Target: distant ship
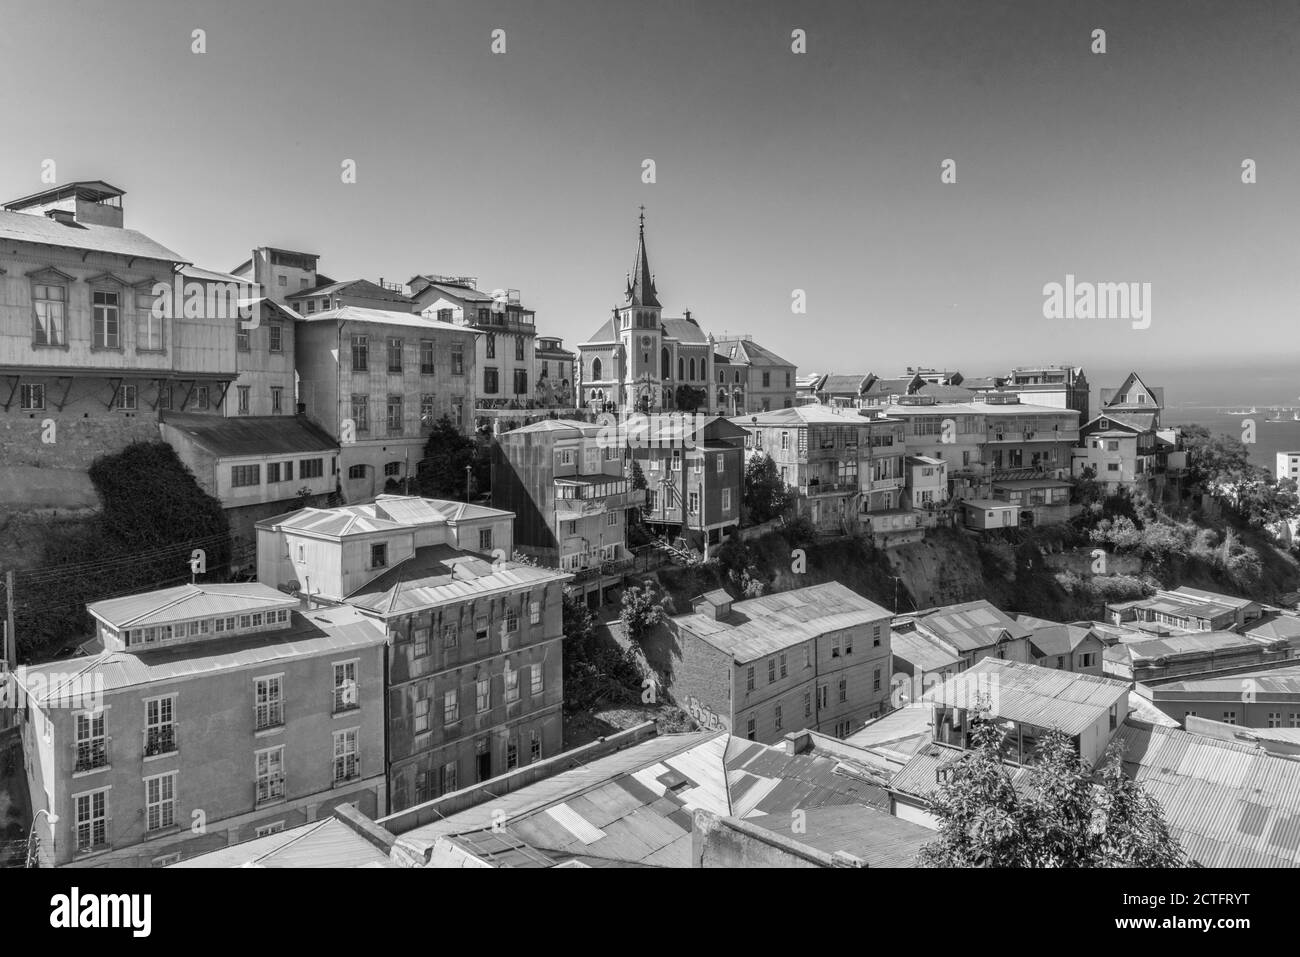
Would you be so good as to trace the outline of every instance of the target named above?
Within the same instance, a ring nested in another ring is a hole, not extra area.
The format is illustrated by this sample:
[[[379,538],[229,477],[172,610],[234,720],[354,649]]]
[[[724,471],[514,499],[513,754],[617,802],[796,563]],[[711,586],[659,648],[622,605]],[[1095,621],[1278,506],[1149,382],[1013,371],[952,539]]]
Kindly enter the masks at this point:
[[[1231,409],[1226,412],[1227,415],[1241,416],[1253,414],[1256,414],[1256,408],[1252,406],[1249,410],[1242,409],[1240,410],[1233,410]]]

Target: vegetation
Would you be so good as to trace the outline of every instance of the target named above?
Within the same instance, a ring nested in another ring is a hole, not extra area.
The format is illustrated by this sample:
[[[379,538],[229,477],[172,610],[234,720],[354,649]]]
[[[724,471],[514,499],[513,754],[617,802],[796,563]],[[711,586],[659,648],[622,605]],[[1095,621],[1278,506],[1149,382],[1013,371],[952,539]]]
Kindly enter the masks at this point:
[[[424,456],[418,465],[415,485],[420,495],[444,499],[467,500],[490,488],[490,465],[489,446],[461,433],[445,414],[435,423],[425,445]],[[470,471],[467,490],[467,467]]]
[[[654,626],[662,624],[673,611],[673,602],[671,597],[665,594],[657,594],[652,580],[647,580],[643,586],[629,586],[624,589],[621,601],[620,619],[626,629],[629,639],[638,647]]]
[[[679,411],[694,413],[702,406],[707,404],[707,394],[704,389],[683,384],[677,387],[674,394],[675,408]]]
[[[611,639],[602,639],[594,617],[583,599],[566,591],[562,600],[564,710],[570,714],[592,710],[602,702],[624,703],[639,699],[642,677],[633,652],[623,650]]]
[[[1045,735],[1030,767],[1028,782],[1015,787],[1003,756],[1004,732],[987,717],[986,708],[974,722],[974,748],[951,764],[951,777],[936,791],[930,808],[941,823],[937,839],[921,850],[920,864],[935,867],[1012,867],[1059,868],[1188,867],[1186,856],[1170,832],[1158,803],[1123,772],[1120,754],[1113,745],[1095,772],[1085,766],[1067,736],[1055,730]]]
[[[784,514],[790,508],[791,496],[773,461],[768,454],[759,454],[752,457],[746,465],[742,498],[745,513],[752,524],[761,524]]]

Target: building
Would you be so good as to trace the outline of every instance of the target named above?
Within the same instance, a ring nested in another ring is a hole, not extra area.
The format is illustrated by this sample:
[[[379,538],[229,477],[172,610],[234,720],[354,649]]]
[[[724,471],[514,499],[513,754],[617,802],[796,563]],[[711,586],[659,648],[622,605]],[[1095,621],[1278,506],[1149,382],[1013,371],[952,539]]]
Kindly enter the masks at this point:
[[[444,415],[462,432],[471,431],[475,392],[475,331],[470,327],[448,323],[406,312],[344,306],[304,316],[298,320],[296,364],[299,381],[299,402],[305,414],[340,445],[337,484],[346,502],[368,499],[384,491],[396,491],[416,472],[430,431]]]
[[[627,279],[624,301],[587,341],[579,344],[579,396],[582,407],[593,412],[616,412],[677,410],[713,414],[732,414],[794,404],[794,366],[747,340],[731,340],[722,348],[687,309],[680,318],[665,317],[648,259],[642,213],[633,267]]]
[[[538,337],[535,346],[535,364],[533,378],[535,384],[535,400],[538,407],[551,410],[560,409],[576,412],[577,396],[576,392],[577,358],[575,353],[563,347],[563,339],[551,337]]]
[[[134,441],[158,441],[158,412],[165,407],[218,415],[227,390],[239,374],[236,353],[238,309],[231,315],[221,308],[208,311],[202,295],[188,316],[170,294],[176,287],[176,271],[189,265],[184,258],[142,233],[124,227],[123,190],[101,181],[82,181],[55,187],[4,204],[0,219],[0,395],[0,483],[18,490],[37,483],[17,470],[36,467],[55,473],[82,473],[100,455],[118,451]],[[154,291],[159,284],[169,292],[164,298]]]
[[[1262,670],[1238,671],[1228,675],[1190,676],[1184,679],[1158,682],[1144,687],[1145,695],[1157,709],[1181,724],[1189,717],[1199,717],[1226,724],[1250,728],[1273,729],[1300,729],[1300,665],[1283,665]]]
[[[1300,483],[1300,451],[1281,451],[1276,454],[1275,476],[1278,480],[1289,479]]]
[[[1099,676],[1065,672],[1024,663],[986,658],[926,693],[925,699],[934,707],[934,741],[970,749],[974,713],[986,708],[989,718],[999,720],[1008,730],[1006,742],[1009,759],[1023,765],[1029,763],[1046,731],[1059,731],[1070,738],[1085,764],[1094,765],[1104,756],[1107,745],[1127,716],[1130,687],[1126,683]]]
[[[1094,629],[1072,624],[1064,624],[1019,614],[1016,621],[1030,630],[1030,641],[1033,658],[1032,663],[1039,667],[1099,676],[1103,675],[1103,655],[1106,645]]]
[[[304,509],[258,525],[258,579],[270,585],[305,591],[312,599],[344,604],[381,625],[389,643],[387,681],[387,780],[392,808],[398,810],[536,761],[561,749],[562,659],[562,585],[571,577],[553,570],[510,562],[509,515],[501,512],[409,497],[382,498],[371,505],[324,510]]]
[[[52,835],[47,815],[36,819],[43,861],[56,865],[155,866],[320,818],[342,803],[355,803],[365,814],[379,814],[386,805],[384,773],[384,630],[379,624],[350,608],[305,608],[297,599],[257,583],[184,586],[90,604],[103,650],[95,655],[19,669],[18,679],[25,693],[24,747],[33,804],[57,816]]]
[[[711,417],[694,433],[692,419],[683,419],[684,429],[666,434],[661,430],[659,441],[634,442],[627,451],[646,482],[641,517],[651,530],[673,539],[682,539],[690,547],[699,549],[708,557],[710,546],[720,544],[739,526],[744,479],[746,430],[721,417]]]
[[[680,647],[680,660],[674,663],[672,690],[675,699],[707,728],[723,728],[751,740],[772,743],[794,728],[806,728],[844,738],[889,708],[890,648],[889,612],[838,583],[832,582],[736,602],[719,589],[696,600],[691,613],[670,618],[669,629]]]
[[[906,456],[906,500],[914,509],[933,508],[947,501],[949,490],[947,471],[947,464],[944,460],[927,456]]]
[[[1103,668],[1106,675],[1122,680],[1144,683],[1162,679],[1211,673],[1231,673],[1261,667],[1269,663],[1289,660],[1292,656],[1289,642],[1284,639],[1265,640],[1229,631],[1207,631],[1170,634],[1164,637],[1121,642],[1107,648],[1103,655]]]
[[[313,314],[350,306],[388,311],[407,312],[413,311],[413,302],[400,289],[363,279],[335,282],[316,274],[318,285],[288,293],[284,298],[286,304],[304,318]]]
[[[1160,420],[1164,405],[1164,389],[1147,386],[1136,372],[1131,372],[1118,389],[1106,388],[1101,389],[1099,413],[1079,428],[1080,447],[1072,453],[1071,469],[1074,476],[1082,476],[1087,469],[1109,489],[1147,484],[1158,490],[1167,474],[1177,473],[1186,467],[1186,452],[1180,449],[1179,432],[1175,429],[1162,429]]]
[[[1118,736],[1125,773],[1160,804],[1171,833],[1191,859],[1204,867],[1295,867],[1300,865],[1300,845],[1295,836],[1295,822],[1300,815],[1300,761],[1272,754],[1251,743],[1224,740],[1129,720],[1123,725]]]
[[[1160,589],[1148,598],[1106,604],[1107,620],[1116,625],[1124,625],[1156,635],[1183,632],[1242,630],[1250,623],[1259,620],[1264,613],[1260,602],[1183,586],[1175,589]]]
[[[1075,410],[1079,413],[1078,422],[1085,423],[1089,421],[1090,386],[1082,367],[1041,365],[1014,368],[1005,378],[997,380],[1003,383],[1000,387],[1019,396],[1021,402]],[[973,387],[968,381],[962,384]]]
[[[955,657],[963,671],[987,657],[1027,664],[1033,660],[1030,629],[1007,615],[985,600],[981,600],[921,610],[895,618],[893,626],[896,634],[916,633],[918,648],[923,641],[938,653],[935,657],[908,659],[913,667],[904,671],[908,674],[946,672],[947,666],[938,663]],[[904,652],[896,652],[897,658]]]
[[[860,529],[872,535],[878,545],[889,545],[918,540],[925,534],[905,500],[904,446],[901,424],[895,419],[861,415],[820,405],[811,405],[733,418],[733,422],[751,434],[746,446],[751,456],[765,454],[771,457],[783,481],[794,494],[794,512],[822,531],[845,533]]]
[[[618,586],[630,557],[627,545],[627,510],[645,503],[645,491],[634,490],[625,470],[622,443],[606,434],[607,427],[572,420],[548,419],[497,436],[492,453],[492,505],[515,513],[515,540],[520,551],[547,564],[575,574],[574,586],[592,602],[601,602],[606,591]]]

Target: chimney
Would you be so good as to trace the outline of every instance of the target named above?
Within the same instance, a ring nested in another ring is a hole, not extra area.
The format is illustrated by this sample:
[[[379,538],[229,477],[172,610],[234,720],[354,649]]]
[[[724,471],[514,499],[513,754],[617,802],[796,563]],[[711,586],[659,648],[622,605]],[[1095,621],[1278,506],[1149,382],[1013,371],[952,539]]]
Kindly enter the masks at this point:
[[[74,210],[59,208],[46,209],[46,216],[51,219],[59,223],[66,225],[71,225],[76,223],[76,215]]]

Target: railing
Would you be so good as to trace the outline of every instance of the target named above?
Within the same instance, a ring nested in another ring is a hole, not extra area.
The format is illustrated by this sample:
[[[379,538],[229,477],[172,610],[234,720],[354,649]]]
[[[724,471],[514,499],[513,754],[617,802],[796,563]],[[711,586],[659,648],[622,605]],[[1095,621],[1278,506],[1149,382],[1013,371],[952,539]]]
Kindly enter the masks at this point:
[[[857,492],[859,488],[857,482],[847,483],[813,483],[797,486],[801,495],[813,495]]]
[[[284,773],[280,773],[257,779],[256,805],[260,805],[275,801],[284,800],[286,791],[285,784],[285,777]]]
[[[619,574],[632,569],[634,565],[633,559],[622,559],[605,561],[573,571],[574,583],[577,583],[608,575]]]
[[[176,742],[176,730],[174,726],[163,726],[158,728],[152,728],[145,731],[144,738],[144,756],[151,757],[175,752],[178,750]]]
[[[359,761],[355,755],[335,758],[333,783],[335,786],[360,779]]]
[[[77,754],[74,768],[75,772],[89,771],[108,766],[108,750],[106,738],[77,743]]]
[[[337,714],[360,709],[358,688],[355,681],[349,681],[334,688],[331,696],[332,704],[332,713]]]

